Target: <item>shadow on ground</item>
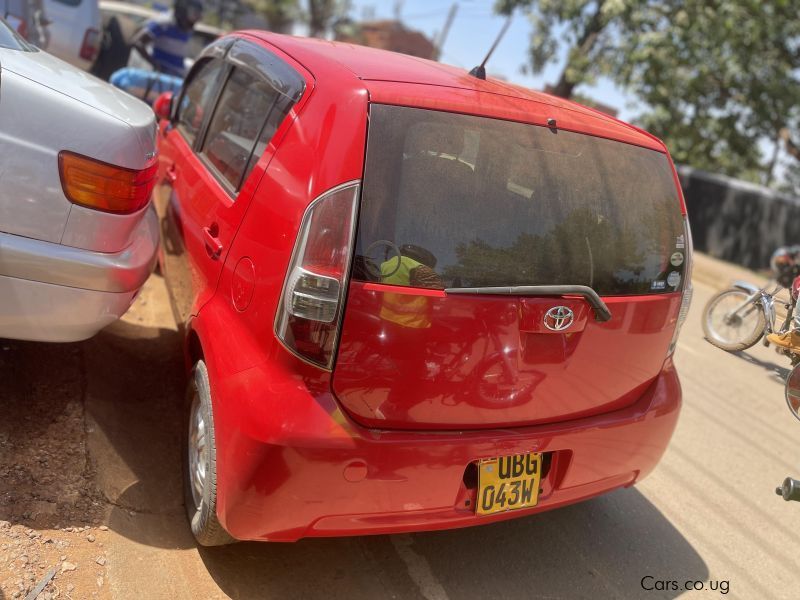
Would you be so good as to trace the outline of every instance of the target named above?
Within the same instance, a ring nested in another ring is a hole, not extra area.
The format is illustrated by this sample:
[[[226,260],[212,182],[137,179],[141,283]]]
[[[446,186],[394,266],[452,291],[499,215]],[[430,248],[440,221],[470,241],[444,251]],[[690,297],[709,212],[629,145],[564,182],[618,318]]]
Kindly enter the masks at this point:
[[[772,361],[767,361],[760,359],[745,351],[732,352],[733,355],[749,363],[762,368],[782,383],[786,381],[791,370],[791,366],[781,366]],[[787,361],[787,365],[789,360],[787,357],[782,357]]]
[[[380,536],[334,540],[303,540],[294,544],[245,543],[227,547],[200,550],[201,557],[218,586],[232,598],[243,599],[270,597],[291,598],[311,597],[325,588],[332,598],[421,597],[423,592],[429,598],[642,597],[641,579],[648,575],[664,580],[708,579],[708,570],[703,560],[684,538],[640,492],[630,488],[593,501],[523,519],[467,529],[396,536]],[[676,592],[649,592],[648,597],[676,597]]]
[[[173,329],[144,327],[126,322],[118,322],[87,343],[85,361],[89,374],[85,400],[89,450],[97,469],[96,482],[107,502],[112,505],[108,526],[128,538],[152,546],[172,548],[193,546],[193,540],[185,531],[169,528],[150,531],[141,527],[139,516],[183,519],[181,483],[181,453],[182,402],[185,386],[185,377],[179,333]],[[108,367],[111,357],[124,368]]]
[[[89,341],[72,344],[47,344],[0,340],[0,380],[4,384],[0,399],[0,519],[33,528],[67,528],[101,524],[111,505],[111,528],[118,519],[124,535],[136,539],[136,525],[128,526],[129,519],[137,514],[182,515],[180,476],[180,429],[184,376],[179,337],[174,329],[145,327],[122,321],[111,326]],[[173,538],[163,539],[165,547],[175,547]],[[191,546],[191,537],[182,539],[182,547]]]
[[[82,400],[85,387],[84,365],[81,344],[45,344],[0,340],[0,411],[0,519],[25,526],[53,527],[58,524],[83,526],[99,519],[100,514],[91,485],[92,469],[86,458],[84,425]]]

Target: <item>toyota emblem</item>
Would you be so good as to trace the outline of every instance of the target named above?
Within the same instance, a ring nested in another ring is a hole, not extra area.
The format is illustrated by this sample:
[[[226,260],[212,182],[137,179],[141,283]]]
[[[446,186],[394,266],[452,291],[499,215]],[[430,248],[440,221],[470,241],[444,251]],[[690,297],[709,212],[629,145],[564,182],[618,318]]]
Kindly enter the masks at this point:
[[[544,319],[544,326],[553,331],[562,331],[570,327],[574,320],[574,314],[572,310],[564,306],[558,306],[549,309],[546,313]]]

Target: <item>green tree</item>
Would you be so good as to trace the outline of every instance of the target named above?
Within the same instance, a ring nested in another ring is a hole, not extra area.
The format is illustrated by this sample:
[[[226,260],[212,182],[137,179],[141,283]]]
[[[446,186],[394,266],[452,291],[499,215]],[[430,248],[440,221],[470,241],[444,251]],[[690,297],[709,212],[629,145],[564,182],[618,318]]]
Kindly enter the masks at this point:
[[[629,37],[623,49],[627,57],[617,57],[612,76],[653,108],[639,118],[642,125],[666,140],[676,160],[698,167],[765,183],[771,183],[774,164],[770,157],[762,157],[758,144],[763,141],[777,143],[781,129],[797,130],[800,102],[799,54],[800,28],[796,2],[745,0],[712,2],[698,0],[676,1],[659,3],[642,19],[644,34]]]
[[[633,21],[637,12],[645,2],[636,0],[626,2],[622,0],[498,0],[496,7],[499,12],[508,14],[520,7],[531,22],[532,28],[529,52],[529,67],[536,73],[540,73],[546,65],[559,57],[562,44],[567,47],[567,56],[558,81],[553,88],[553,94],[570,99],[578,85],[592,83],[598,75],[608,74],[611,67],[607,60],[618,43],[618,31],[626,26],[626,22]]]
[[[785,161],[784,166],[783,179],[777,187],[778,191],[798,197],[800,197],[800,161],[794,157],[790,157]]]
[[[335,22],[349,13],[351,8],[350,0],[308,0],[308,34],[312,37],[322,37],[333,27]]]
[[[534,29],[531,39],[530,66],[538,72],[559,56],[560,44],[567,44],[566,61],[554,93],[569,98],[577,86],[594,81],[599,76],[608,76],[649,107],[636,121],[666,141],[676,161],[700,168],[769,183],[775,162],[762,156],[758,146],[763,141],[775,143],[782,128],[797,131],[800,124],[800,22],[796,0],[500,0],[496,8],[505,14],[519,7],[531,18]]]
[[[300,17],[300,11],[298,0],[241,0],[252,10],[266,19],[270,30],[280,33],[289,33],[294,22]]]

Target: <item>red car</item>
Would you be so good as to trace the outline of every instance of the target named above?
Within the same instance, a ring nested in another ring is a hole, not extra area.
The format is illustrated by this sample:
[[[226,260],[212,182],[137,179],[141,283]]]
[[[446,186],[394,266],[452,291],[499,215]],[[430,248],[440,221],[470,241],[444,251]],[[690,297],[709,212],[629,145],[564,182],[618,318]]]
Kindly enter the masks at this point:
[[[691,244],[683,199],[669,154],[661,142],[641,130],[579,105],[432,62],[358,46],[242,31],[211,44],[196,63],[179,96],[160,98],[160,183],[155,197],[163,236],[161,260],[192,371],[186,399],[185,498],[193,532],[200,544],[431,530],[468,526],[530,515],[635,484],[653,469],[669,442],[678,417],[682,393],[671,355],[690,300]]]

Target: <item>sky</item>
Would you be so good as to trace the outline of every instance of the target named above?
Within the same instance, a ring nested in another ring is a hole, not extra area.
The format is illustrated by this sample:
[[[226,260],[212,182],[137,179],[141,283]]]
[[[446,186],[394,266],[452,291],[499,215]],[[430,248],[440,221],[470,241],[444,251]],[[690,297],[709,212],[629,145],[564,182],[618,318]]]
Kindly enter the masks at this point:
[[[441,61],[468,70],[480,63],[503,25],[506,17],[496,15],[493,10],[494,0],[459,0],[457,12],[444,46]],[[526,61],[532,24],[522,13],[516,12],[509,29],[487,65],[487,73],[491,76],[501,75],[511,82],[541,90],[548,84],[555,84],[560,74],[564,57],[547,67],[543,73],[537,75],[521,73],[521,68]],[[407,27],[421,31],[432,39],[436,33],[441,31],[454,0],[403,0],[400,5],[401,17]],[[638,113],[632,99],[608,80],[601,80],[593,87],[583,86],[578,89],[580,93],[618,109],[620,118],[628,121]],[[394,17],[397,1],[393,0],[352,0],[353,9],[350,15],[357,20],[368,18],[382,19]]]

